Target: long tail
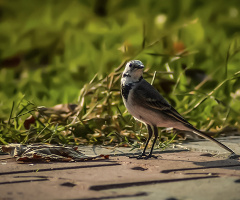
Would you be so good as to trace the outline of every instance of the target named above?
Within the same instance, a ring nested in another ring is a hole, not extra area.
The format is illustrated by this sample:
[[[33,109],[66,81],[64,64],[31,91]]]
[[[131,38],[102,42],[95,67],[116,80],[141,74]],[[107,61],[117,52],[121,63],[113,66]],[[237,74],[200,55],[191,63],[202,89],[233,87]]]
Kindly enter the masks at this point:
[[[235,152],[228,147],[223,144],[220,142],[216,140],[210,136],[207,135],[201,131],[198,130],[192,127],[191,127],[194,133],[198,135],[211,141],[212,141],[218,145],[232,154],[235,154]]]
[[[211,137],[207,135],[201,131],[195,128],[186,120],[172,107],[170,109],[164,110],[160,110],[163,112],[174,120],[175,120],[183,124],[187,129],[184,130],[192,131],[196,134],[202,137],[212,141],[217,144],[224,149],[231,153],[233,156],[233,158],[235,154],[236,155],[232,150],[220,142]],[[180,127],[176,127],[174,128],[178,128]]]

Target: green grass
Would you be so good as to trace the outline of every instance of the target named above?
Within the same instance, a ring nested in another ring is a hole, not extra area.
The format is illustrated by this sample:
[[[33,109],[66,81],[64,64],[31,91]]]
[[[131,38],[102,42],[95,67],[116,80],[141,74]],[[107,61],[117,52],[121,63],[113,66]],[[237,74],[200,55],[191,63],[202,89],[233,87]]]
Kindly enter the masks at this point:
[[[240,9],[238,1],[203,1],[198,0],[168,1],[155,1],[151,0],[127,1],[35,1],[29,2],[21,0],[15,2],[5,1],[0,4],[0,120],[0,143],[34,143],[38,142],[68,144],[102,144],[139,145],[137,141],[143,141],[146,136],[146,128],[134,120],[126,111],[120,96],[120,78],[125,62],[132,59],[140,59],[146,66],[144,77],[158,89],[180,113],[196,127],[206,131],[219,131],[227,127],[240,128],[240,70],[239,66],[240,60]],[[174,132],[164,135],[164,142],[168,143],[174,135]],[[74,104],[78,107],[61,107],[49,108],[59,104]]]

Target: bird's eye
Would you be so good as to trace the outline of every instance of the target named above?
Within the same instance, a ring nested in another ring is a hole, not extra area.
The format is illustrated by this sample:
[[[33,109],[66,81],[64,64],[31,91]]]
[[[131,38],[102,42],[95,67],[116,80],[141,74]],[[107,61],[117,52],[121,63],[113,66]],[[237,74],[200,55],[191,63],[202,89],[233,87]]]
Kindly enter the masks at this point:
[[[130,62],[129,67],[132,67],[132,63],[131,64]]]

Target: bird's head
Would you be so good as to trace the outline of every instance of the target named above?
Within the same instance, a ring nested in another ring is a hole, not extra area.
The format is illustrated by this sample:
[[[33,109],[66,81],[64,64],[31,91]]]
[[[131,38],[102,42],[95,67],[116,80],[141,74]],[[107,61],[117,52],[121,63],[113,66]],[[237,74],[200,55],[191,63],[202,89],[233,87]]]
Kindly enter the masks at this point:
[[[137,82],[138,81],[142,78],[144,66],[142,62],[138,60],[134,60],[127,62],[127,63],[125,67],[125,69],[123,73],[122,77],[130,80],[133,82]]]

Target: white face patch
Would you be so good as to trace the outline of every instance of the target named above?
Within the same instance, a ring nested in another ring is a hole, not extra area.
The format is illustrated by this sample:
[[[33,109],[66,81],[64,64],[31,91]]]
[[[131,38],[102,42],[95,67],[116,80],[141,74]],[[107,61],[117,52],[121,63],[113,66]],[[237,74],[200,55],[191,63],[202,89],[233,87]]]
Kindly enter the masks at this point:
[[[141,78],[143,74],[143,68],[144,68],[143,64],[139,61],[131,61],[127,63],[124,71],[122,76],[121,83],[122,84],[124,85],[127,84],[139,81],[140,77]],[[140,66],[142,67],[139,67]]]

